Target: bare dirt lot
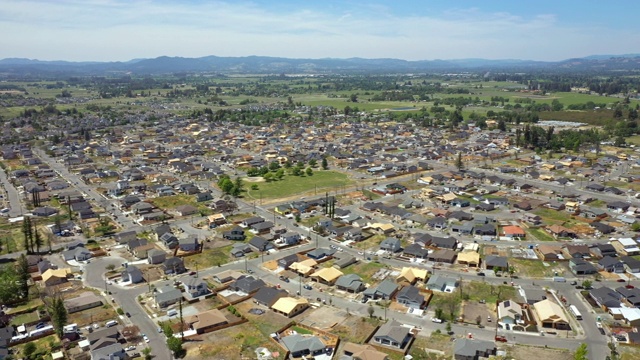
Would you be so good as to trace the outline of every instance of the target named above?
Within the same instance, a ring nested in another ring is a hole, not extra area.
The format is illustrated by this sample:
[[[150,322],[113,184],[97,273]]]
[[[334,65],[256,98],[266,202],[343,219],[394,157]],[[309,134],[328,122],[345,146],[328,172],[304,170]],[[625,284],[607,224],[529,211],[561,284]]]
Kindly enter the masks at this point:
[[[464,322],[476,324],[477,322],[476,318],[480,317],[480,323],[484,326],[490,326],[495,325],[496,318],[494,312],[490,311],[486,304],[482,304],[477,302],[466,302],[463,306]],[[488,317],[491,316],[492,322],[488,322]]]
[[[507,353],[516,360],[539,359],[569,360],[573,359],[572,353],[568,350],[564,349],[551,349],[542,347],[538,347],[521,345],[516,345],[507,349]]]
[[[345,318],[342,322],[334,326],[330,331],[332,333],[337,335],[344,341],[348,341],[356,343],[363,343],[376,328],[380,324],[380,320],[376,318],[364,318],[356,316],[350,316]]]
[[[334,326],[343,322],[349,316],[345,310],[338,310],[332,307],[326,306],[322,306],[316,309],[310,309],[301,315],[300,322],[305,325],[327,331],[331,331]]]

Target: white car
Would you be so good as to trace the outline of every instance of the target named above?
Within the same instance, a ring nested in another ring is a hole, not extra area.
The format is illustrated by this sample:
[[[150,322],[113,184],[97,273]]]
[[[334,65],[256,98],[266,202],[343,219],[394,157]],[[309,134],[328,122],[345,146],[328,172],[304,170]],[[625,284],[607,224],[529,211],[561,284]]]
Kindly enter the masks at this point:
[[[149,343],[150,340],[149,339],[146,334],[142,334],[142,336],[145,342],[148,343]]]
[[[136,346],[135,345],[131,345],[127,347],[123,350],[127,351],[131,351],[136,349]]]
[[[441,323],[444,321],[441,319],[437,318],[433,317],[435,318],[431,318],[431,321],[435,323]]]

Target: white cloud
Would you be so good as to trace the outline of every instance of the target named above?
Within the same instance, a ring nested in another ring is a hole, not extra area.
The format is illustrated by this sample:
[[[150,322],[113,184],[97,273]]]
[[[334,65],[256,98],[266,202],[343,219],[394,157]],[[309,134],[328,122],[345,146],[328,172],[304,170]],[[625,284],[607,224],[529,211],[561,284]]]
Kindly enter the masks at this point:
[[[527,17],[506,13],[487,13],[478,8],[450,10],[442,14],[404,16],[394,15],[384,6],[373,4],[362,11],[337,10],[330,6],[320,10],[308,8],[282,9],[268,9],[252,3],[210,1],[185,4],[181,2],[96,0],[82,1],[1,1],[0,25],[12,34],[0,38],[0,57],[25,57],[46,59],[95,60],[125,60],[142,57],[154,57],[163,55],[193,57],[209,55],[230,56],[259,55],[306,58],[333,57],[389,57],[409,59],[445,59],[474,57],[555,60],[598,53],[629,53],[628,44],[640,44],[640,35],[635,33],[624,34],[617,30],[586,26],[582,28],[565,26],[554,14],[537,14]]]

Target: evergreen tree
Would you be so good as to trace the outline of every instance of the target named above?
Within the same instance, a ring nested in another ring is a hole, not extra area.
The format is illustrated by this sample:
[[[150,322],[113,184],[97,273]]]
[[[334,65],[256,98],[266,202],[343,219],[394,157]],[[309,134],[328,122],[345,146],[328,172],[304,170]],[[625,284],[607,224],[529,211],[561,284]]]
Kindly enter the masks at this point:
[[[462,156],[460,152],[459,152],[457,156],[456,163],[455,161],[455,166],[458,170],[462,170],[464,167],[463,161],[462,160]]]
[[[55,295],[49,298],[48,309],[56,334],[62,339],[64,327],[67,325],[68,318],[68,314],[66,309],[64,305],[64,300],[57,294],[53,294]]]
[[[29,290],[29,286],[28,282],[30,278],[28,262],[26,256],[23,254],[18,258],[16,267],[20,289],[20,296],[24,298],[28,297]]]

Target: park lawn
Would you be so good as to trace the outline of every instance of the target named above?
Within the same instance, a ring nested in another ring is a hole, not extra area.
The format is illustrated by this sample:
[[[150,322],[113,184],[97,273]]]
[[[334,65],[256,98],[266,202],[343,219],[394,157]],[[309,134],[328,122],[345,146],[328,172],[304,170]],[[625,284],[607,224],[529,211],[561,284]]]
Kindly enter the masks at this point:
[[[313,195],[318,192],[323,193],[327,191],[334,191],[339,188],[353,184],[353,181],[349,180],[346,174],[330,170],[326,171],[320,170],[315,170],[312,176],[299,176],[286,175],[283,179],[278,181],[258,183],[258,190],[247,190],[246,195],[252,199],[266,199],[281,198],[309,192]]]
[[[153,205],[161,209],[172,209],[178,206],[185,205],[190,205],[197,206],[194,196],[186,195],[174,195],[172,196],[168,196],[153,198],[148,201],[153,204]]]
[[[371,284],[373,281],[372,277],[377,271],[386,266],[377,262],[364,262],[360,261],[340,270],[345,274],[355,274],[359,275],[362,279],[364,283]]]
[[[542,261],[538,260],[531,260],[511,258],[508,263],[516,269],[515,274],[521,277],[540,278],[553,276],[553,267],[549,266],[545,266]]]
[[[526,230],[529,239],[527,240],[531,241],[533,239],[529,238],[532,237],[540,241],[556,241],[556,239],[555,239],[544,230],[540,228],[530,228]]]
[[[189,256],[184,258],[185,266],[188,269],[195,269],[197,264],[198,269],[203,269],[221,265],[225,264],[231,260],[230,252],[232,248],[232,245],[227,245],[227,246],[210,249],[206,249],[201,253],[194,255]]]

